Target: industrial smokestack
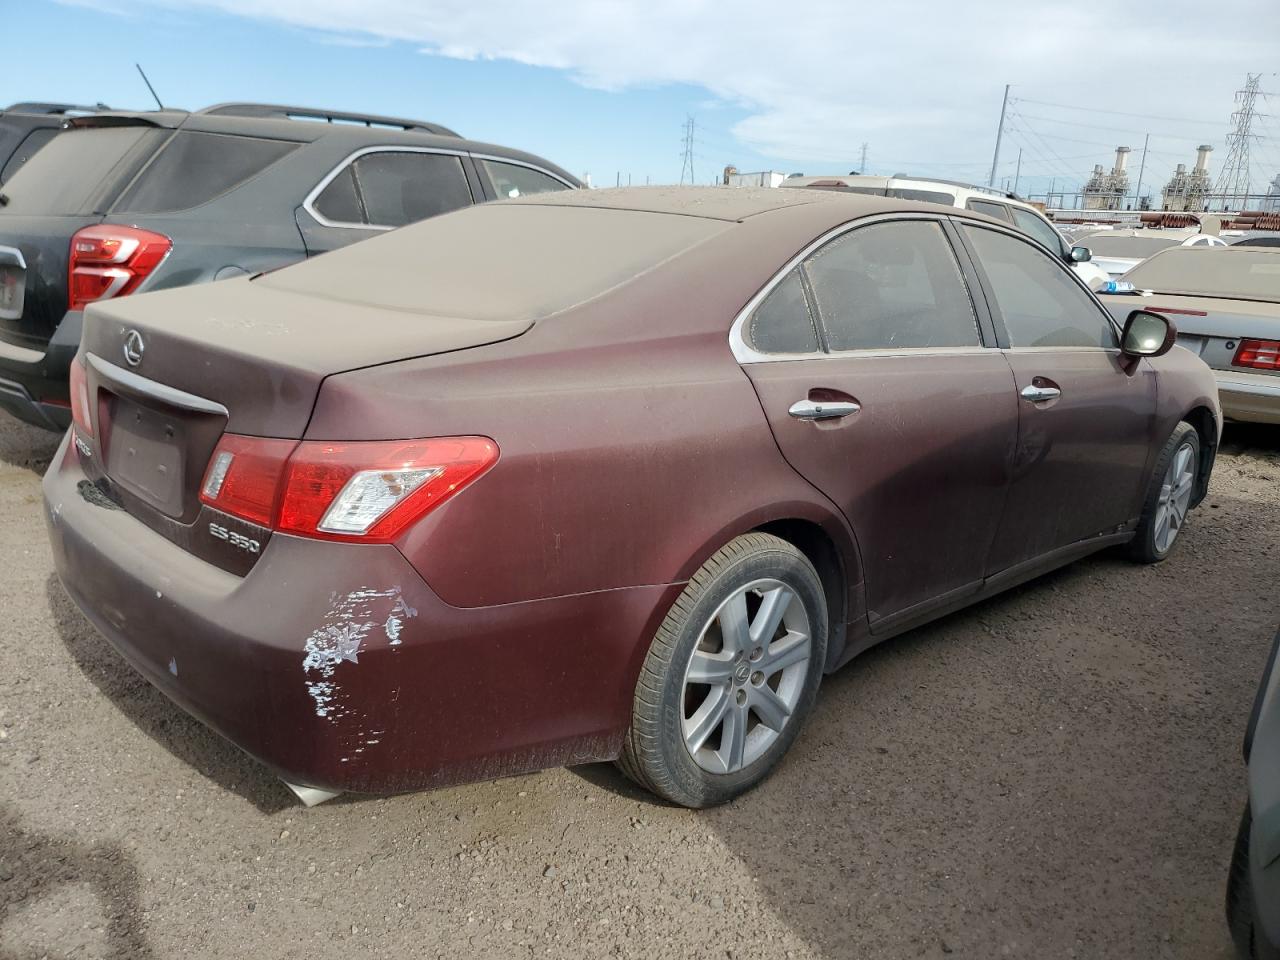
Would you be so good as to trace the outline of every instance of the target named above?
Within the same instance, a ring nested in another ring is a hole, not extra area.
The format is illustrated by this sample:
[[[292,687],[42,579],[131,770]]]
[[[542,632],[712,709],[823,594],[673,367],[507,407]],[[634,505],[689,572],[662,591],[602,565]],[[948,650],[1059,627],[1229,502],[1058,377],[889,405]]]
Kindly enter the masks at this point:
[[[1124,173],[1130,148],[1126,146],[1119,146],[1116,150],[1113,174],[1119,175]]]
[[[1208,154],[1212,152],[1213,148],[1211,145],[1205,144],[1197,147],[1197,160],[1195,166],[1195,171],[1199,173],[1207,173]]]

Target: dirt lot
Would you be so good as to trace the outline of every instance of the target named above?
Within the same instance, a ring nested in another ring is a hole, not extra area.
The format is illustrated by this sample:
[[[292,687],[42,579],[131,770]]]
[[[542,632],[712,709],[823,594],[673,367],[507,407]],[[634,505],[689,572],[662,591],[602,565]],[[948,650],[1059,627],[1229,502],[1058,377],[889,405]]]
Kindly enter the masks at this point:
[[[1277,615],[1280,554],[1280,431],[1232,429],[1208,499],[1167,564],[1141,569],[1109,555],[1089,560],[882,646],[824,683],[815,718],[778,774],[761,789],[726,808],[700,813],[668,808],[635,791],[606,765],[387,799],[346,799],[305,811],[266,773],[174,708],[114,656],[67,600],[52,571],[39,504],[39,477],[55,443],[0,416],[0,607],[7,630],[0,651],[0,958],[120,958],[593,957],[1178,957],[1221,960],[1230,956],[1221,907],[1228,854],[1245,791],[1238,746]]]

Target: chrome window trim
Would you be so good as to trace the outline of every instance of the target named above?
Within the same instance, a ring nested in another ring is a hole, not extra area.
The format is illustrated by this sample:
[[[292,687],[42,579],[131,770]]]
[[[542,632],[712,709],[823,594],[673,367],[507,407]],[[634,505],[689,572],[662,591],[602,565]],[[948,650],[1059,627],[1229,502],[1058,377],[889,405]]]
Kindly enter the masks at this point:
[[[321,226],[344,229],[356,229],[383,232],[397,229],[393,226],[333,221],[326,217],[315,208],[315,201],[328,185],[350,165],[363,156],[376,153],[411,153],[434,154],[500,162],[526,167],[547,175],[573,189],[573,185],[559,176],[535,164],[516,159],[441,147],[426,147],[414,145],[376,145],[361,148],[352,152],[319,181],[303,200],[302,207],[309,216]],[[469,190],[471,185],[468,179],[467,183]],[[471,204],[475,205],[474,195]]]
[[[852,230],[879,223],[922,221],[938,223],[955,219],[947,215],[927,213],[892,213],[868,216],[844,223],[830,229],[808,244],[779,269],[736,315],[729,332],[729,347],[739,364],[834,358],[966,354],[995,349],[980,345],[969,347],[921,347],[892,349],[876,348],[822,352],[771,354],[758,351],[747,342],[744,331],[745,324],[758,307],[793,269],[824,245]],[[956,257],[965,290],[973,297],[962,265]],[[979,320],[975,312],[975,331],[980,332]]]

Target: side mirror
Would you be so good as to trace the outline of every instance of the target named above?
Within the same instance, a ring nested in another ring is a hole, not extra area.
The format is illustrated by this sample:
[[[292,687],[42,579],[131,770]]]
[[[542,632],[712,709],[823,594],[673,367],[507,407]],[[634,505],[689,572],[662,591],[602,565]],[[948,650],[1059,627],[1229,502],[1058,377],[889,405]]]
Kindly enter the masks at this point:
[[[1076,263],[1080,263],[1089,262],[1092,258],[1091,250],[1083,246],[1072,246],[1069,255],[1071,262]]]
[[[1156,357],[1167,353],[1175,343],[1177,334],[1176,326],[1167,316],[1144,310],[1135,310],[1129,314],[1124,326],[1121,341],[1122,353],[1132,357]]]

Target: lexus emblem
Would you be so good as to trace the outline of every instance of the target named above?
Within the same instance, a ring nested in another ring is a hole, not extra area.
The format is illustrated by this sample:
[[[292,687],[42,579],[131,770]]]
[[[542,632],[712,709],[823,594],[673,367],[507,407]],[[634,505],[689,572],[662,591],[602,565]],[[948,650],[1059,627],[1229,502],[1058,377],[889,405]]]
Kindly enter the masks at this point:
[[[141,334],[136,329],[132,329],[127,332],[123,348],[123,355],[129,366],[134,367],[138,366],[142,360],[146,348]]]

